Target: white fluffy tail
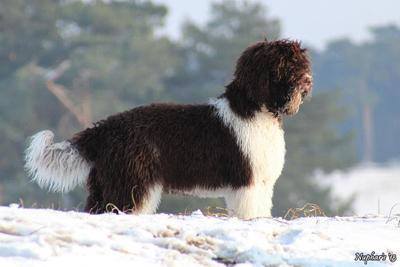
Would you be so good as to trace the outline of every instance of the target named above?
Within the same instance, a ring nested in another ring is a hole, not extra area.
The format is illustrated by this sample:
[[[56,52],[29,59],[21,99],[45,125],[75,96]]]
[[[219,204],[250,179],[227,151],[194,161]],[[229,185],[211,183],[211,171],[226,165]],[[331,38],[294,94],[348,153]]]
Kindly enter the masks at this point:
[[[88,162],[80,155],[78,150],[72,146],[70,142],[66,141],[58,143],[53,143],[54,134],[50,131],[46,130],[38,133],[31,137],[31,142],[25,153],[25,158],[26,162],[25,167],[32,179],[34,181],[38,183],[40,187],[47,188],[52,191],[67,192],[73,189],[78,185],[82,185],[86,180],[89,174],[92,165]]]

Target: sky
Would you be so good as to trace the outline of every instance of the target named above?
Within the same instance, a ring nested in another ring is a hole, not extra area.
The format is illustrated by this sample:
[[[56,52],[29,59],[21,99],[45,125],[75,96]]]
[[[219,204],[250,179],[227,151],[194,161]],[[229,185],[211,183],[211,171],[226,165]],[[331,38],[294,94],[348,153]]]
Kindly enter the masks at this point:
[[[372,26],[383,25],[393,23],[400,26],[400,0],[337,0],[333,1],[323,0],[257,0],[267,5],[270,16],[280,19],[283,28],[282,37],[297,39],[318,49],[323,49],[328,41],[339,38],[347,37],[356,42],[361,42],[370,38],[368,28]],[[207,21],[211,3],[216,0],[194,0],[190,1],[180,0],[154,0],[154,2],[164,4],[168,6],[170,10],[166,24],[166,32],[175,38],[179,38],[180,34],[180,26],[182,22],[189,19],[198,23],[203,24]]]

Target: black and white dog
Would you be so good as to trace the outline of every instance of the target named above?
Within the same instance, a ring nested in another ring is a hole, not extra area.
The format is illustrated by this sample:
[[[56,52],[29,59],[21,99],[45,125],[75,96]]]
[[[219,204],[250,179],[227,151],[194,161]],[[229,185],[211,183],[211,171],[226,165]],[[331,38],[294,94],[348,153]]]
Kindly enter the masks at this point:
[[[227,85],[224,93],[219,97],[200,105],[154,104],[143,106],[112,116],[77,134],[68,141],[53,143],[54,134],[50,131],[42,131],[33,136],[29,147],[26,152],[26,168],[35,181],[41,186],[54,191],[66,192],[86,182],[89,193],[85,210],[94,213],[104,212],[108,202],[122,210],[138,213],[152,213],[156,211],[162,192],[181,193],[204,197],[224,197],[228,208],[234,215],[244,219],[271,216],[273,188],[283,168],[285,155],[284,133],[281,122],[283,116],[297,113],[304,98],[311,92],[312,84],[311,66],[306,51],[296,41],[280,40],[271,42],[263,41],[249,46],[238,59],[233,80]]]

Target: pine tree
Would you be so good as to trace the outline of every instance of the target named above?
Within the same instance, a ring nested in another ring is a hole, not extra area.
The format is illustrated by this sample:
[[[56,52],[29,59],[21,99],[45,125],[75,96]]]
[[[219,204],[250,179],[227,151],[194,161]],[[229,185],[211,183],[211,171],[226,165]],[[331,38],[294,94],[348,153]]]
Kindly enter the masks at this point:
[[[210,19],[203,28],[190,22],[184,26],[181,55],[184,59],[181,63],[181,67],[175,76],[168,80],[168,91],[177,99],[184,101],[205,101],[211,96],[217,96],[224,91],[223,85],[229,82],[236,59],[245,47],[251,43],[265,39],[274,40],[280,37],[280,28],[279,21],[268,16],[268,9],[259,3],[249,2],[223,1],[213,5]],[[353,163],[352,137],[348,132],[343,133],[339,131],[338,126],[345,118],[345,108],[340,104],[343,98],[334,94],[318,94],[318,88],[314,88],[316,92],[311,102],[305,104],[298,115],[286,120],[285,126],[287,146],[287,155],[284,171],[275,188],[273,215],[278,216],[283,216],[288,208],[301,206],[308,202],[318,203],[329,214],[334,214],[348,210],[350,203],[334,201],[328,188],[323,188],[311,179],[315,169],[320,169],[326,171],[348,167]],[[196,199],[185,198],[188,209],[202,208],[206,205],[215,206],[223,206],[223,200],[209,202]],[[176,211],[175,206],[182,202],[180,197],[170,197],[168,202],[162,202],[161,211]]]
[[[1,203],[17,202],[21,197],[28,207],[37,201],[39,205],[48,205],[52,203],[58,206],[61,201],[58,195],[44,194],[36,185],[29,183],[23,168],[23,153],[26,138],[41,129],[52,129],[58,138],[70,138],[73,133],[88,126],[94,121],[116,112],[163,97],[164,81],[168,76],[176,63],[171,41],[156,34],[156,29],[161,27],[166,14],[166,8],[146,1],[94,1],[90,2],[37,0],[30,1],[18,0],[7,0],[0,3],[0,136],[0,150],[8,152],[0,157],[0,182],[2,188],[0,198]],[[82,191],[76,191],[63,198],[64,207],[76,206],[84,200]]]
[[[400,30],[398,26],[388,25],[371,28],[372,40],[359,44],[355,44],[346,39],[337,40],[330,42],[325,50],[315,54],[314,61],[314,68],[317,75],[315,81],[316,86],[326,90],[341,89],[343,96],[351,110],[351,115],[348,122],[344,127],[354,129],[357,148],[357,156],[358,160],[382,162],[399,158],[399,147],[395,145],[397,141],[397,137],[400,133],[399,123],[393,123],[393,118],[397,118],[400,113],[398,102],[399,94],[397,87],[400,81],[400,63],[399,52]]]

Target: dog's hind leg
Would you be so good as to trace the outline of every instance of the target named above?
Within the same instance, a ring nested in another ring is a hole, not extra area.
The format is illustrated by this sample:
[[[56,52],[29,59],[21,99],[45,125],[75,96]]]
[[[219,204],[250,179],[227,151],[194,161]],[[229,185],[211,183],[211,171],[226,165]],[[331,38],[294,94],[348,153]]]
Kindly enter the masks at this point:
[[[135,179],[130,179],[133,183],[131,198],[134,203],[134,213],[147,214],[155,213],[160,202],[163,189],[163,180],[161,175],[161,171],[158,150],[148,142],[147,144],[141,147],[136,152],[133,158],[132,171],[129,173],[133,173]]]
[[[97,176],[97,172],[95,168],[93,168],[90,173],[87,182],[87,189],[89,194],[87,198],[85,207],[84,211],[87,212],[96,214],[105,212],[103,201],[103,193],[102,188],[100,184],[100,182]]]
[[[148,191],[141,204],[136,211],[137,213],[146,214],[151,214],[155,213],[160,202],[163,189],[163,186],[160,184],[155,184],[151,186],[150,186]]]
[[[155,212],[159,204],[161,198],[163,187],[161,184],[141,184],[139,180],[139,182],[132,185],[125,185],[118,187],[112,184],[107,185],[107,188],[104,193],[104,200],[102,204],[107,211],[114,211],[119,210],[119,211],[137,214],[151,214]],[[116,210],[112,209],[116,208]]]
[[[158,206],[161,196],[163,188],[163,181],[160,170],[160,166],[157,150],[148,144],[141,142],[140,144],[132,145],[131,150],[124,147],[113,146],[112,152],[103,156],[96,162],[97,170],[96,177],[90,180],[89,187],[89,191],[94,193],[88,197],[88,210],[93,205],[99,202],[100,207],[96,209],[103,211],[119,211],[131,213],[154,213]],[[97,192],[102,195],[96,196]],[[99,198],[101,200],[96,202]]]

